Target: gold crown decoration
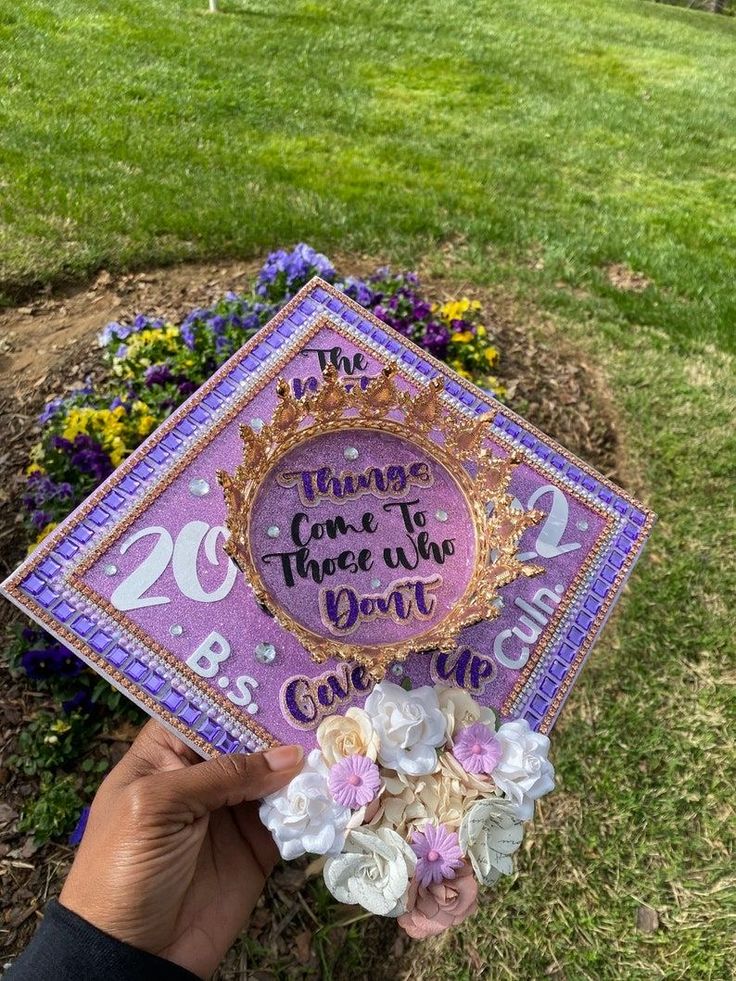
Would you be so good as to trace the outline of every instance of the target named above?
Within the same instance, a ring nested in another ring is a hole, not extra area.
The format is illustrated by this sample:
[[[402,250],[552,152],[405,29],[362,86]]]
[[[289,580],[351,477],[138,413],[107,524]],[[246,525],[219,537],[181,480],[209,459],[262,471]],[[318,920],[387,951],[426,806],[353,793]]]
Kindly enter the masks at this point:
[[[296,398],[289,383],[282,378],[277,385],[278,401],[270,421],[257,432],[247,424],[240,427],[244,459],[232,474],[220,470],[217,475],[224,492],[229,537],[224,546],[249,583],[259,603],[269,611],[281,626],[293,633],[318,664],[332,657],[362,664],[376,681],[382,679],[389,664],[421,651],[454,649],[459,631],[475,623],[499,616],[498,589],[520,578],[542,574],[543,568],[518,559],[517,548],[524,531],[542,520],[542,511],[516,509],[508,489],[518,458],[494,456],[482,443],[489,434],[489,418],[465,419],[449,412],[442,399],[444,381],[438,377],[415,393],[396,388],[394,366],[387,366],[364,386],[339,376],[333,365],[323,371],[323,380],[317,389]],[[464,496],[474,527],[476,548],[474,568],[464,593],[442,619],[421,634],[398,642],[379,645],[354,644],[318,634],[297,621],[264,584],[251,548],[250,517],[258,489],[280,460],[294,448],[315,437],[354,430],[387,433],[416,446],[447,470]]]

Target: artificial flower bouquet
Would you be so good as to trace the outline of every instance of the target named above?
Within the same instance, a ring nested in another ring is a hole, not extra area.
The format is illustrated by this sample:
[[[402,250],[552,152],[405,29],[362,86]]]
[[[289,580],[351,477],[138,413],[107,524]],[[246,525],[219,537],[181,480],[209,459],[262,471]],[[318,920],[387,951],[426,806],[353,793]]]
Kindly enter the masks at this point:
[[[263,800],[259,813],[285,860],[308,854],[324,856],[323,875],[328,889],[339,902],[358,905],[372,913],[395,918],[408,935],[419,940],[440,933],[474,913],[479,885],[490,886],[513,871],[512,856],[522,843],[524,822],[533,816],[534,801],[554,788],[554,769],[548,759],[549,737],[532,731],[525,719],[496,726],[494,711],[478,704],[465,690],[442,685],[408,689],[384,680],[375,686],[362,708],[350,707],[345,714],[324,718],[316,732],[318,747],[310,752],[303,770],[285,789]]]

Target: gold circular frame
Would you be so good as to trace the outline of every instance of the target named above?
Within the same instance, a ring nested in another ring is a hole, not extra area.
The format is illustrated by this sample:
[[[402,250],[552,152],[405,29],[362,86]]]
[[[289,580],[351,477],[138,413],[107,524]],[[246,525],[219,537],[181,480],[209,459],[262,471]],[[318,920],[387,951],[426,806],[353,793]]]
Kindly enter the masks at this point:
[[[407,437],[403,426],[392,420],[361,420],[343,419],[327,425],[320,432],[298,431],[285,441],[260,480],[252,483],[245,498],[247,555],[245,574],[259,601],[266,607],[280,625],[298,637],[303,646],[316,656],[318,650],[331,645],[339,646],[339,653],[330,649],[324,657],[336,656],[369,666],[379,660],[387,663],[403,659],[413,652],[436,649],[447,649],[453,646],[456,629],[453,625],[445,626],[445,621],[462,610],[464,602],[477,587],[482,564],[479,560],[485,522],[476,514],[472,494],[472,479],[463,465],[434,441],[423,436]],[[463,499],[473,528],[474,568],[463,591],[454,604],[435,625],[404,640],[386,644],[355,644],[317,633],[297,620],[266,585],[254,555],[251,522],[254,506],[261,488],[288,454],[307,443],[331,434],[347,432],[384,432],[419,450],[445,470]]]
[[[440,398],[444,386],[440,378],[415,394],[396,390],[391,367],[385,369],[363,389],[359,385],[348,389],[333,368],[326,369],[321,387],[298,400],[282,378],[277,387],[279,400],[270,423],[256,433],[248,426],[240,427],[244,446],[243,464],[232,473],[218,472],[227,504],[229,536],[224,548],[244,574],[259,603],[271,612],[277,622],[295,636],[318,664],[332,657],[361,664],[375,680],[381,680],[389,664],[421,651],[453,649],[460,629],[482,620],[498,617],[497,590],[520,576],[538,575],[543,569],[518,560],[515,549],[524,530],[542,518],[541,512],[514,511],[508,485],[517,462],[510,457],[494,457],[482,445],[489,422],[450,416]],[[407,639],[382,646],[353,644],[324,636],[301,624],[269,591],[256,564],[250,537],[252,510],[259,489],[284,457],[297,447],[320,436],[351,431],[385,432],[419,449],[446,470],[465,502],[473,525],[475,547],[474,566],[463,593],[435,625]],[[389,415],[398,412],[404,415],[401,423]],[[433,431],[442,435],[442,444],[432,437]],[[464,464],[472,464],[476,472],[473,476]],[[494,502],[490,515],[486,504]]]

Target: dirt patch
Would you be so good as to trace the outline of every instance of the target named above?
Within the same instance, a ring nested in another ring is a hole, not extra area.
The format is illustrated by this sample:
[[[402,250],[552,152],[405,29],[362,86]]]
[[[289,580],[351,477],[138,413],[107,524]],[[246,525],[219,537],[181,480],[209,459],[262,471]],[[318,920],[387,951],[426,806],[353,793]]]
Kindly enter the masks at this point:
[[[5,477],[0,494],[0,571],[9,572],[21,557],[23,544],[18,533],[21,488],[28,454],[39,433],[37,417],[45,401],[79,384],[87,375],[99,381],[104,375],[95,335],[110,320],[130,320],[139,312],[180,321],[193,307],[210,305],[230,290],[244,290],[250,283],[259,264],[233,262],[188,265],[114,277],[103,271],[89,287],[41,293],[21,307],[0,312],[0,466]],[[500,377],[508,389],[508,402],[523,416],[605,474],[618,481],[615,415],[599,374],[552,324],[533,319],[506,297],[463,284],[425,277],[425,291],[436,300],[465,294],[480,300],[501,352]],[[3,767],[25,722],[41,708],[59,708],[21,679],[16,681],[0,669],[0,782],[4,802],[0,807],[0,874],[3,883],[0,901],[0,946],[12,957],[29,942],[46,900],[59,892],[73,854],[70,848],[57,844],[37,847],[30,836],[18,832],[18,818],[26,800],[37,792],[32,780],[12,773]],[[304,897],[304,872],[292,864],[279,869],[270,881],[245,939],[232,948],[219,974],[219,978],[316,978],[322,975],[326,958],[333,978],[341,977],[338,954],[356,911],[345,909],[326,934]],[[392,921],[369,918],[360,924],[362,948],[379,952],[371,961],[370,974],[378,981],[397,977],[405,944]],[[336,267],[361,275],[373,271],[380,263],[367,257],[335,256]],[[125,750],[133,733],[122,733],[119,738],[100,739],[99,756],[114,762]],[[9,603],[0,603],[0,625],[13,615]]]
[[[612,264],[607,267],[605,271],[609,282],[616,288],[623,291],[638,293],[642,292],[654,284],[651,280],[640,273],[634,271],[628,266],[624,264]]]

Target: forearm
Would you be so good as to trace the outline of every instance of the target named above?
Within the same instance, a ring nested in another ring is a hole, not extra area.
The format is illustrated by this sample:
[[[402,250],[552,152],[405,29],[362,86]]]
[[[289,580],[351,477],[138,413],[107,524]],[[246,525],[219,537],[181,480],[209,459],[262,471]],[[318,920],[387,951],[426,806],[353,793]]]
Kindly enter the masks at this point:
[[[197,976],[173,963],[125,944],[108,935],[52,899],[46,909],[44,919],[29,946],[3,976],[6,981],[150,981],[200,981]]]

